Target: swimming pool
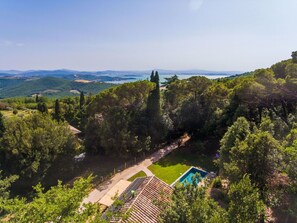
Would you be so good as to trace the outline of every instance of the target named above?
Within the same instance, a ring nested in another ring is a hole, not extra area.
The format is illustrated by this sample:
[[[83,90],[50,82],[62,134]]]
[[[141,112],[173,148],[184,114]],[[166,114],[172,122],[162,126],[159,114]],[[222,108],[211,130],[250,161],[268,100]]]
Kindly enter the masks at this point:
[[[202,170],[195,167],[192,167],[190,168],[180,177],[172,184],[172,186],[178,182],[183,183],[188,183],[192,184],[193,182],[193,177],[198,173],[200,174],[201,178],[203,178],[209,173],[207,172]]]

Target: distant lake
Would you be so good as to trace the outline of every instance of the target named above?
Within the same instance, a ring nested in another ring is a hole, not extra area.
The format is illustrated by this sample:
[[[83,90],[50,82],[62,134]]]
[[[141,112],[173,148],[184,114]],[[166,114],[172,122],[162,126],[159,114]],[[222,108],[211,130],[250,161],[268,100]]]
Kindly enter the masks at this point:
[[[124,80],[116,81],[107,81],[106,83],[122,84],[124,83],[137,81],[142,80],[149,80],[150,76],[151,75],[141,74],[135,74],[131,75],[124,75],[124,77],[128,79]],[[222,78],[230,76],[230,75],[223,74],[225,75],[216,75],[198,74],[197,75],[191,74],[179,74],[181,75],[177,75],[179,79],[187,79],[194,76],[202,76],[212,79]],[[160,74],[160,82],[164,82],[166,78],[174,76],[171,74]]]

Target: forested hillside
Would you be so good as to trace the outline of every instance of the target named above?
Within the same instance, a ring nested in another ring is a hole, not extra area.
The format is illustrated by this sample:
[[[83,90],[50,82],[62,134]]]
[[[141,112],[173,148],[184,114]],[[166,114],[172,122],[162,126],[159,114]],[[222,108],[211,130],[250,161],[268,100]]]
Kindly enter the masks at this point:
[[[91,93],[95,94],[110,87],[114,86],[113,84],[94,82],[80,82],[61,78],[51,77],[44,77],[40,78],[38,77],[34,77],[30,79],[16,78],[0,78],[0,98],[5,98],[27,96],[31,96],[35,94],[39,94],[44,96],[53,97],[58,97],[73,96],[77,94],[81,91],[87,93]]]
[[[84,151],[91,156],[135,158],[144,157],[157,149],[159,145],[169,142],[185,133],[191,134],[192,152],[215,157],[215,162],[219,169],[217,178],[198,188],[194,185],[177,185],[170,200],[161,216],[160,222],[176,223],[187,222],[236,222],[240,223],[267,222],[295,222],[297,214],[297,68],[297,52],[292,52],[292,59],[282,61],[266,69],[260,69],[246,75],[213,80],[202,77],[197,77],[181,80],[175,77],[166,79],[164,90],[160,90],[159,74],[153,71],[149,81],[140,81],[119,85],[87,98],[82,93],[79,98],[68,98],[52,101],[52,110],[47,110],[47,102],[39,98],[37,109],[23,118],[16,114],[11,117],[0,117],[0,144],[1,166],[0,190],[4,195],[0,201],[0,215],[14,222],[86,222],[99,222],[98,211],[95,206],[89,205],[80,215],[76,213],[82,199],[90,190],[91,178],[76,181],[72,190],[60,184],[47,192],[41,189],[40,184],[27,198],[15,197],[15,191],[10,191],[10,186],[19,182],[32,182],[32,186],[43,179],[54,162],[64,154],[76,154]],[[82,131],[84,138],[78,140],[67,128],[69,122]],[[211,140],[217,142],[217,147],[207,148],[203,143]]]

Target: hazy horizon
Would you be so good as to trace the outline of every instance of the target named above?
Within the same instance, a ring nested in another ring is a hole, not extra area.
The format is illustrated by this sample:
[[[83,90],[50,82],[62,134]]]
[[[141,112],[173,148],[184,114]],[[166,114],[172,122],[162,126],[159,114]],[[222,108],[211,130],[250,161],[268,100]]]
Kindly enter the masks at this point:
[[[217,70],[197,69],[187,69],[181,70],[167,69],[157,68],[138,70],[116,70],[112,69],[96,70],[80,70],[64,68],[59,68],[55,69],[28,69],[24,70],[16,69],[0,69],[0,72],[22,72],[41,71],[60,71],[58,70],[64,71],[68,71],[87,72],[106,72],[110,71],[115,72],[147,72],[158,71],[159,73],[163,71],[168,72],[207,72],[220,73],[224,72],[237,73],[243,73],[248,72],[250,71],[246,71],[226,70]]]
[[[241,0],[168,0],[160,1],[156,0],[146,1],[128,0],[124,1],[114,0],[109,1],[95,0],[82,1],[78,0],[55,0],[49,1],[29,0],[25,1],[13,0],[1,0],[0,5],[0,70],[46,70],[65,69],[85,71],[115,70],[132,71],[139,71],[156,69],[175,70],[244,71],[251,71],[258,68],[269,67],[274,63],[291,57],[291,52],[297,49],[297,32],[294,28],[297,20],[297,1],[293,0],[253,0],[249,1]]]

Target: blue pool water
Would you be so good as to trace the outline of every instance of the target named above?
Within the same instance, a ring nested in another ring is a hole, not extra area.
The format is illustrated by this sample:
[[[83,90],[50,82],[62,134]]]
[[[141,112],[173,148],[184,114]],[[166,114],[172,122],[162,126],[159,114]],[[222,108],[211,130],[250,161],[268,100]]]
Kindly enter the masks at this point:
[[[195,173],[199,173],[202,179],[203,178],[208,174],[208,173],[197,168],[193,167],[187,171],[179,180],[180,183],[188,183],[192,184],[193,182],[193,177],[197,174]]]

